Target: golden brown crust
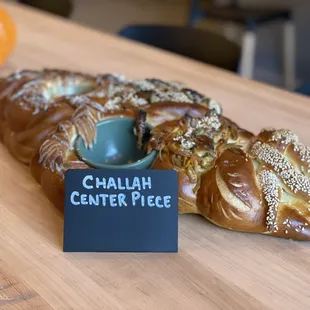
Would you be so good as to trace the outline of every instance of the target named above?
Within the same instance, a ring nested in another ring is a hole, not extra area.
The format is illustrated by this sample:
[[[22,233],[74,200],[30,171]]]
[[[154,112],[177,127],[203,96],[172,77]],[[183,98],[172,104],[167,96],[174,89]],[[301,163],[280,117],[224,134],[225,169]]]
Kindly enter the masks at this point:
[[[310,239],[310,214],[309,205],[304,201],[299,200],[295,199],[288,203],[284,203],[280,205],[281,212],[278,213],[277,222],[278,230],[270,234],[278,237],[287,238],[294,239],[292,240],[309,241]]]
[[[156,167],[173,169],[177,170],[182,179],[179,189],[179,196],[182,197],[181,212],[199,213],[207,219],[217,225],[231,230],[264,234],[299,240],[310,240],[309,232],[310,208],[310,182],[305,168],[309,161],[308,149],[301,144],[293,133],[286,130],[276,130],[266,129],[256,136],[240,128],[234,123],[222,116],[214,115],[213,111],[208,111],[204,117],[196,119],[187,116],[181,120],[163,123],[153,129],[148,149],[158,149],[160,155],[156,161]],[[189,182],[192,186],[189,196],[184,195]]]
[[[310,148],[303,145],[295,134],[288,130],[263,129],[257,136],[241,128],[237,124],[223,116],[220,105],[213,100],[178,83],[161,81],[156,79],[128,80],[121,76],[109,74],[103,75],[91,75],[61,70],[46,69],[41,71],[23,71],[13,74],[0,83],[0,129],[3,142],[17,159],[30,165],[31,174],[41,186],[46,196],[59,210],[63,211],[64,199],[64,176],[68,169],[90,169],[88,165],[78,158],[75,148],[76,137],[81,137],[87,147],[91,148],[96,141],[97,123],[107,118],[124,116],[136,119],[136,131],[139,146],[143,145],[142,141],[146,130],[146,124],[151,127],[151,138],[145,146],[148,152],[155,149],[159,152],[150,169],[173,169],[178,172],[179,188],[179,213],[197,213],[219,226],[232,230],[310,241]]]
[[[31,172],[34,177],[41,185],[47,197],[62,210],[63,180],[66,169],[74,168],[90,168],[78,158],[75,152],[75,140],[80,135],[86,145],[92,147],[96,137],[96,124],[107,118],[122,116],[137,118],[140,110],[144,109],[148,116],[147,122],[153,126],[171,119],[181,118],[187,112],[197,116],[207,109],[209,102],[215,109],[221,109],[217,103],[202,95],[179,84],[152,79],[140,80],[126,80],[121,76],[107,74],[95,76],[86,75],[59,70],[42,70],[18,85],[13,92],[7,93],[1,103],[4,108],[4,117],[5,137],[4,142],[16,158],[26,163],[30,163]],[[95,88],[80,94],[66,95],[45,100],[42,96],[48,85],[54,90],[57,83],[63,85],[68,84],[68,79],[77,84],[96,84]],[[7,80],[15,82],[17,78],[13,76]]]
[[[163,153],[162,156],[158,156],[152,164],[151,169],[158,170],[173,170],[171,169],[177,170],[178,174],[178,186],[179,190],[178,203],[179,203],[178,208],[180,214],[187,213],[199,213],[196,206],[196,194],[195,187],[197,186],[197,182],[190,180],[186,174],[181,170],[177,169],[171,161],[171,157],[167,153]]]
[[[248,160],[245,153],[239,150],[228,149],[220,156],[211,170],[203,174],[200,188],[198,194],[198,200],[197,204],[201,214],[214,223],[224,228],[241,231],[252,232],[264,232],[266,229],[266,219],[267,209],[265,205],[260,203],[261,192],[255,179],[255,169],[252,161]]]
[[[230,144],[247,149],[253,135],[241,129],[235,124],[211,110],[204,109],[200,111],[199,118],[186,114],[184,118],[165,122],[153,129],[151,133],[152,135],[148,145],[149,150],[154,149],[159,150],[159,155],[152,168],[155,169],[173,169],[178,171],[179,179],[179,200],[180,204],[179,209],[180,213],[202,213],[199,209],[199,200],[197,197],[202,185],[204,173],[216,164],[216,159],[224,148]]]
[[[86,75],[77,75],[69,72],[56,70],[45,70],[41,72],[37,71],[23,71],[15,73],[8,77],[6,82],[0,89],[1,132],[3,133],[2,137],[3,141],[13,155],[19,160],[28,164],[34,154],[45,139],[54,131],[57,124],[71,118],[74,109],[68,105],[66,98],[62,97],[66,91],[70,91],[71,84],[79,84],[87,83],[93,85],[96,79]],[[53,97],[57,86],[59,87],[59,96]],[[63,85],[60,88],[59,84]]]

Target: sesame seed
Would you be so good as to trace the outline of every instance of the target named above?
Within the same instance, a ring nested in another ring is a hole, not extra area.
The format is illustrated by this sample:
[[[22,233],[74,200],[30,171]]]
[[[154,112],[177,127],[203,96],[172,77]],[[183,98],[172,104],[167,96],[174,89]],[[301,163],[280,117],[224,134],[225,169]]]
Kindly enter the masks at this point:
[[[154,91],[152,94],[151,99],[151,103],[164,102],[168,101],[169,102],[176,102],[189,103],[193,103],[192,100],[190,100],[186,94],[182,92],[170,91]]]
[[[180,142],[181,146],[185,149],[191,149],[194,145],[195,147],[195,142],[192,140],[186,139],[185,137],[179,136],[172,139],[175,141],[176,141]]]
[[[122,98],[120,97],[115,97],[113,98],[108,100],[104,105],[104,109],[110,111],[119,110],[122,108],[118,105],[122,102]]]
[[[310,173],[310,147],[307,147],[301,143],[296,142],[293,144],[293,148],[294,152],[300,153],[299,154],[300,158],[302,162],[307,162],[307,172]]]
[[[280,141],[285,144],[288,144],[292,142],[298,142],[298,136],[291,131],[286,129],[281,129],[275,131],[269,140],[270,141],[276,141],[274,142]]]
[[[260,161],[265,163],[271,166],[274,170],[281,178],[285,184],[289,187],[292,192],[296,193],[301,192],[305,193],[310,196],[310,181],[307,177],[295,170],[293,166],[286,157],[271,146],[267,144],[260,142],[256,142],[253,146],[251,151],[252,155]]]
[[[261,130],[262,132],[267,131],[273,131],[277,130],[273,127],[266,127]]]
[[[180,142],[181,146],[186,149],[190,149],[194,147],[196,144],[195,139],[199,132],[200,136],[201,134],[201,130],[202,130],[206,133],[210,131],[214,130],[218,131],[221,126],[222,125],[218,115],[217,114],[214,110],[210,110],[208,114],[202,118],[201,119],[197,119],[191,118],[188,124],[187,130],[184,133],[173,138],[174,141],[176,141]]]
[[[268,170],[262,170],[259,175],[260,179],[260,184],[262,188],[265,201],[266,201],[268,208],[266,222],[267,227],[269,231],[273,230],[275,225],[276,219],[279,203],[279,195],[280,185],[278,180],[276,176],[272,171]]]
[[[128,102],[133,106],[138,107],[143,106],[148,104],[148,101],[146,99],[138,97],[136,94],[132,93],[130,93],[122,99],[122,101],[127,102]]]
[[[211,110],[215,110],[217,114],[221,115],[222,114],[222,110],[221,106],[218,102],[213,99],[210,99],[208,102],[208,108]]]
[[[150,81],[144,80],[132,80],[134,81],[129,81],[126,83],[131,83],[141,91],[149,91],[154,90],[156,86],[152,83]]]

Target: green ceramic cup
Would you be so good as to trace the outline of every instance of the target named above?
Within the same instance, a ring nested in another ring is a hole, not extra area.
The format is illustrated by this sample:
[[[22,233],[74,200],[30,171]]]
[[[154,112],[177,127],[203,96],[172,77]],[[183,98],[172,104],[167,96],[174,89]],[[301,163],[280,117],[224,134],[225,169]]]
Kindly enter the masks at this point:
[[[97,138],[92,149],[87,149],[84,144],[82,139],[79,136],[76,142],[76,150],[80,159],[87,163],[91,167],[99,169],[105,168],[106,169],[148,169],[157,156],[157,151],[153,151],[147,155],[145,151],[137,149],[137,139],[133,132],[133,129],[135,125],[135,120],[131,118],[121,117],[119,118],[113,118],[105,120],[97,124]]]

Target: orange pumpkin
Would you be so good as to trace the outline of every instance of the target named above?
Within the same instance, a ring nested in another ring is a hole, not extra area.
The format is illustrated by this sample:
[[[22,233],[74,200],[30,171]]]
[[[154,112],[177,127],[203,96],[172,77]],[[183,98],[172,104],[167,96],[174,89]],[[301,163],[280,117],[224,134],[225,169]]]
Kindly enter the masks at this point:
[[[7,59],[12,52],[16,44],[16,27],[14,22],[10,15],[4,9],[0,8],[0,65],[3,65],[7,60]]]

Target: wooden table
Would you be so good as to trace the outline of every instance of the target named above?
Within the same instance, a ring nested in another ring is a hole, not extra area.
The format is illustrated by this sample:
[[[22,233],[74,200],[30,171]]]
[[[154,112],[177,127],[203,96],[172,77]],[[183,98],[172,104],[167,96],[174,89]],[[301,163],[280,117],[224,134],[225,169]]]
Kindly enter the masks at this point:
[[[91,253],[71,254],[62,252],[63,218],[47,200],[25,166],[13,160],[5,148],[0,146],[0,222],[0,309],[81,309],[85,310],[100,309],[196,309],[208,310],[219,309],[267,309],[310,309],[310,244],[294,242],[270,237],[232,232],[214,226],[198,216],[181,215],[179,221],[179,254],[121,254]],[[6,67],[1,69],[2,76],[16,69],[54,67],[86,71],[91,73],[104,72],[118,72],[130,77],[157,77],[182,81],[190,86],[215,98],[223,104],[224,114],[255,133],[263,126],[288,127],[296,132],[305,143],[310,144],[309,126],[310,122],[310,99],[240,78],[230,73],[224,72],[206,65],[133,43],[24,8],[6,3],[1,3],[12,15],[18,26],[18,46]]]

